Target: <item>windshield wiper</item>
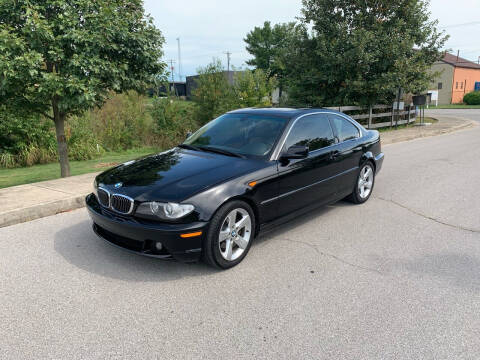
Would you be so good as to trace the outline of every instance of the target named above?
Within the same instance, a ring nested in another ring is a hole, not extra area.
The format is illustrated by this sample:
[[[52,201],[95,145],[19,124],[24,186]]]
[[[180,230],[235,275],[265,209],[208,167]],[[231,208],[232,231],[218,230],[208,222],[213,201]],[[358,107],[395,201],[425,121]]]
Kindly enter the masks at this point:
[[[182,148],[186,149],[198,151],[202,151],[203,150],[195,146],[187,144],[182,143],[176,146]]]
[[[245,158],[243,155],[226,150],[214,147],[204,146],[200,146],[202,147],[198,147],[198,149],[206,151],[208,151],[225,155],[234,157]]]

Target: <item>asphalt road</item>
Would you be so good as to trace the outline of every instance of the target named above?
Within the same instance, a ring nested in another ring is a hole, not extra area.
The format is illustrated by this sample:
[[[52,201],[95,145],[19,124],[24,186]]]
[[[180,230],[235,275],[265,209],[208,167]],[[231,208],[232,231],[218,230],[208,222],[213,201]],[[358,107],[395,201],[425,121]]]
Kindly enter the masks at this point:
[[[318,210],[306,217],[289,223],[257,240],[244,262],[236,268],[224,272],[213,270],[202,264],[185,264],[159,261],[129,254],[106,244],[94,235],[84,209],[0,229],[0,359],[105,359],[109,358],[174,359],[479,359],[480,352],[480,126],[455,133],[385,146],[386,161],[375,185],[374,196],[365,205],[357,206],[344,202]],[[480,119],[480,110],[471,116]]]

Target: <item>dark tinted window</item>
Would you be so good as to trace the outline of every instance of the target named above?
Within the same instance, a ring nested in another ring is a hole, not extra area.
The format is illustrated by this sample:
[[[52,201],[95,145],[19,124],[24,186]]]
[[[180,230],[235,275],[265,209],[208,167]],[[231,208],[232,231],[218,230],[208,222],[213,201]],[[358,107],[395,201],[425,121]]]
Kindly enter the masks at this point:
[[[337,115],[329,115],[338,138],[340,142],[352,139],[359,138],[359,131],[356,126],[349,121],[342,117]]]
[[[287,149],[294,145],[303,145],[308,146],[310,151],[312,151],[334,144],[334,137],[332,129],[329,123],[328,118],[324,115],[309,115],[300,119],[295,123],[288,136],[285,147]]]
[[[269,153],[278,138],[281,134],[288,120],[287,118],[252,114],[225,114],[205,125],[191,136],[183,143],[199,147],[204,146],[227,150],[232,152],[246,155],[263,156]]]

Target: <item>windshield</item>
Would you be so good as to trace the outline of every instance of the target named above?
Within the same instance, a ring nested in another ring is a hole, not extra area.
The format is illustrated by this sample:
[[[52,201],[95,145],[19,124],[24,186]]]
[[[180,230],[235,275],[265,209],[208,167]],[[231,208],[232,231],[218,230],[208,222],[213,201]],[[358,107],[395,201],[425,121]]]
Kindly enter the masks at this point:
[[[208,123],[187,139],[184,143],[193,146],[201,148],[203,146],[220,149],[234,153],[244,155],[263,156],[268,155],[289,119],[280,117],[250,114],[226,114]]]

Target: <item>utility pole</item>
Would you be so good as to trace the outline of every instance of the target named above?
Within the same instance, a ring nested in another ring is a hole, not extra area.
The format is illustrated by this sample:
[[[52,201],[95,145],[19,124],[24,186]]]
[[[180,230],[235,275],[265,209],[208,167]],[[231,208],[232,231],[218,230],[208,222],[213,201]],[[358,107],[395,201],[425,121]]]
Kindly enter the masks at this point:
[[[227,55],[227,70],[230,71],[230,63],[231,55],[232,53],[228,51],[225,51],[227,52],[223,52]]]
[[[177,40],[178,46],[178,63],[179,61],[178,69],[178,73],[179,81],[182,81],[182,71],[181,54],[181,50],[180,39],[178,36]]]
[[[171,77],[172,77],[173,89],[176,96],[176,91],[174,75],[174,65],[176,62],[175,60],[171,59],[167,61],[170,63]]]

